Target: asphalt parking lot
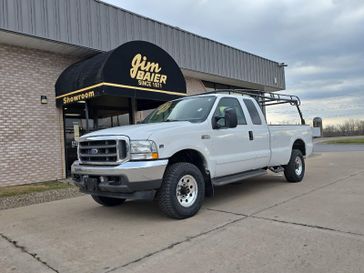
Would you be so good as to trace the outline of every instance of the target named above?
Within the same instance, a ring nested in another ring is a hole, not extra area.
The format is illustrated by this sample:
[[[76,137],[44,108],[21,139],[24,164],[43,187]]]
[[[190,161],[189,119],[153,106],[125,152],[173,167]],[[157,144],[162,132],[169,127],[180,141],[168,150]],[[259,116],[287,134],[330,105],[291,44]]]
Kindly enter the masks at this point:
[[[0,272],[7,272],[189,272],[352,272],[364,272],[364,151],[335,152],[317,152],[307,160],[307,170],[304,182],[295,184],[286,183],[282,176],[273,174],[218,188],[215,197],[206,200],[200,213],[192,218],[179,221],[169,219],[160,214],[156,205],[151,202],[127,202],[123,206],[111,208],[101,207],[86,196],[0,211]]]

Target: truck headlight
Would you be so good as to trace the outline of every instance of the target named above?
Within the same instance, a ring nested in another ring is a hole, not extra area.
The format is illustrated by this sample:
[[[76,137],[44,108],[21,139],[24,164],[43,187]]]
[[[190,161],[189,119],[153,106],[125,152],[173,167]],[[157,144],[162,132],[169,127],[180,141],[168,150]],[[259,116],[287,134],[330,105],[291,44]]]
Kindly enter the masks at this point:
[[[137,141],[130,141],[130,159],[133,160],[145,160],[158,159],[159,157],[158,153],[157,146],[154,141],[146,140],[139,140]]]

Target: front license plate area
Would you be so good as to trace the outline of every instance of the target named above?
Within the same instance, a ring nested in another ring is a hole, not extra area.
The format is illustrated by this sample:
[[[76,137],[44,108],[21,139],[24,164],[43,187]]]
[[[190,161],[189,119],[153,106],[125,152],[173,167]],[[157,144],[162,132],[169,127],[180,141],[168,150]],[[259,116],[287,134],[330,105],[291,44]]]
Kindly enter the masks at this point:
[[[98,189],[98,180],[97,178],[93,178],[87,177],[84,182],[85,187],[86,191],[91,192],[96,192]]]

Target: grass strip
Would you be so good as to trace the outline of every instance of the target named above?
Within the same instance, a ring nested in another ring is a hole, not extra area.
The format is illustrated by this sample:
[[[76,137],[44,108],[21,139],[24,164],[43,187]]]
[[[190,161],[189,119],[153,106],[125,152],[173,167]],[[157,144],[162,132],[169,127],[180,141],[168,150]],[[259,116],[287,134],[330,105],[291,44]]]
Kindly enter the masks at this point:
[[[20,195],[29,193],[38,192],[42,192],[50,190],[64,189],[69,188],[75,187],[74,185],[67,183],[56,181],[46,181],[48,182],[43,182],[28,184],[21,185],[11,186],[0,187],[0,198],[3,197],[7,197]]]
[[[325,144],[364,144],[364,138],[345,138],[341,139],[331,140],[323,142]]]

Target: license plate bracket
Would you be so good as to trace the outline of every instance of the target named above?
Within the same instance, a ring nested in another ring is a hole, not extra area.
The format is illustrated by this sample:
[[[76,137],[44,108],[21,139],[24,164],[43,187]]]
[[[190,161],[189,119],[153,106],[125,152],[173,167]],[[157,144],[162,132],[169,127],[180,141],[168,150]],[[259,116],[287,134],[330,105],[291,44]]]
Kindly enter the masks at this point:
[[[97,178],[93,178],[87,177],[84,181],[84,183],[86,191],[91,192],[96,192],[98,189],[98,180]]]

